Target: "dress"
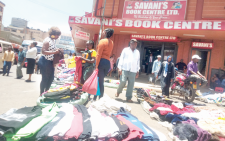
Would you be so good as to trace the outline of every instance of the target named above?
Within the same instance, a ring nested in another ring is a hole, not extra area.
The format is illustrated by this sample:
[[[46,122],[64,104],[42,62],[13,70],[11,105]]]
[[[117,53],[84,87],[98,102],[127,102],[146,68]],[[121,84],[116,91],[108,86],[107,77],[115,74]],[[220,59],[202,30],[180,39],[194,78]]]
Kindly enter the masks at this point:
[[[163,62],[161,66],[159,71],[158,76],[161,76],[161,80],[160,82],[162,90],[162,95],[170,96],[169,95],[169,89],[171,81],[171,78],[172,80],[175,76],[174,66],[174,62],[173,64],[172,62],[168,64],[168,71],[166,77],[164,74],[165,69],[167,61],[166,61],[164,62]]]

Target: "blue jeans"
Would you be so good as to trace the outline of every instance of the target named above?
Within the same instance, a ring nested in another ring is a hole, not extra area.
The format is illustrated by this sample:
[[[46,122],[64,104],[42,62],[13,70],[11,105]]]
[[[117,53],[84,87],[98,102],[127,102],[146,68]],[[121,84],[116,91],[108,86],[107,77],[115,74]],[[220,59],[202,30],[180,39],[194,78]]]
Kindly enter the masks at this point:
[[[3,74],[7,74],[5,73],[9,74],[11,68],[12,62],[10,61],[4,61],[3,70]],[[8,65],[8,71],[6,73],[6,68]]]
[[[101,58],[98,68],[99,72],[98,70],[99,84],[100,90],[100,94],[99,98],[103,97],[104,91],[104,77],[108,74],[110,67],[110,61],[106,59]],[[98,99],[97,98],[97,96],[94,96],[94,100]]]
[[[44,58],[46,57],[42,56],[39,61],[38,64],[39,64],[42,76],[42,80],[40,86],[40,92],[41,94],[46,91],[49,90],[52,83],[54,79],[54,70],[53,61],[51,61]]]

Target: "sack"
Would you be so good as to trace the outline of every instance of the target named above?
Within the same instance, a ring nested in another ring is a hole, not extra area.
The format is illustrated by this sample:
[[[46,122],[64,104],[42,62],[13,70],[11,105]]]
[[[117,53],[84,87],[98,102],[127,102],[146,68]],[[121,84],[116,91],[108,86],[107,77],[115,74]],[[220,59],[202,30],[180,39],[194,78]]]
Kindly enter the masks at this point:
[[[99,78],[98,76],[97,83],[98,84],[96,96],[100,96],[101,93],[100,92],[99,79]]]
[[[95,70],[92,74],[87,80],[84,84],[82,89],[83,91],[93,95],[96,95],[97,91],[97,86],[98,88],[97,82],[98,78],[97,80],[98,72],[98,70]]]

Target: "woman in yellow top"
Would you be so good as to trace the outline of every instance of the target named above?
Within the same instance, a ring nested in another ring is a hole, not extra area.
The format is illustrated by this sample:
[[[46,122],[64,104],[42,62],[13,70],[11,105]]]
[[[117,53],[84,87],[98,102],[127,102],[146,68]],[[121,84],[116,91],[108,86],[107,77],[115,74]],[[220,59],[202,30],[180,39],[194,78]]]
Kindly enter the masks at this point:
[[[94,42],[91,40],[89,40],[88,42],[87,40],[86,47],[87,50],[83,52],[81,59],[82,61],[82,71],[81,84],[85,84],[83,83],[90,77],[93,72],[95,68],[94,64],[95,62],[96,55],[96,51],[94,49]]]

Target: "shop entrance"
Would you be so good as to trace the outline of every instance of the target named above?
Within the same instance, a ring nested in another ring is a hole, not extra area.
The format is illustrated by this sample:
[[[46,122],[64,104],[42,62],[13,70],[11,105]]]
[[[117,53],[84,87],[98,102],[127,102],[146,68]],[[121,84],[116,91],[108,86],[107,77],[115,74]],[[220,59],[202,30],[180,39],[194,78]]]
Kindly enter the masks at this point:
[[[141,55],[142,61],[141,59],[142,68],[142,72],[147,73],[149,71],[150,74],[152,72],[151,67],[148,66],[149,61],[150,57],[150,54],[152,54],[153,62],[156,60],[158,55],[161,55],[161,61],[165,61],[167,57],[167,56],[171,55],[173,58],[174,63],[176,62],[177,52],[177,44],[175,43],[157,42],[146,41],[142,41],[141,44]]]
[[[192,56],[196,54],[200,56],[201,58],[198,63],[198,68],[199,72],[203,75],[208,79],[209,66],[210,62],[209,59],[210,61],[210,54],[211,54],[210,50],[196,49],[192,49]]]

